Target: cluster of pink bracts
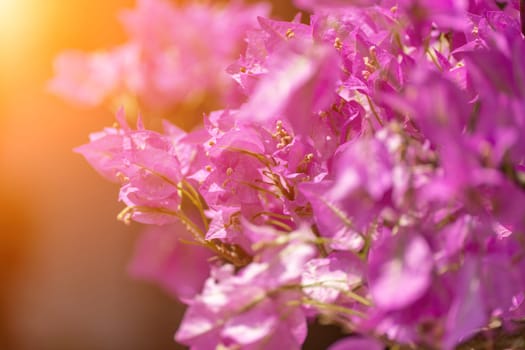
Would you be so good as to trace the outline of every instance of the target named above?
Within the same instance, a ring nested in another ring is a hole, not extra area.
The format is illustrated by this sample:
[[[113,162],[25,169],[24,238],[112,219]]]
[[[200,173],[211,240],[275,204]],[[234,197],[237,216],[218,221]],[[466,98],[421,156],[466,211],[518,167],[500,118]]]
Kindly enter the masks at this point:
[[[525,316],[525,43],[523,32],[524,4],[518,1],[492,0],[330,0],[295,0],[299,9],[312,12],[307,25],[299,16],[290,22],[267,19],[268,6],[241,4],[175,6],[163,0],[138,0],[138,7],[123,16],[131,41],[109,52],[93,54],[68,53],[59,58],[52,89],[77,101],[94,105],[123,94],[136,98],[145,110],[178,105],[196,97],[220,99],[225,109],[208,113],[200,127],[187,133],[166,121],[163,133],[146,129],[140,121],[132,129],[121,110],[117,116],[119,125],[91,135],[90,142],[76,149],[101,174],[121,185],[119,198],[126,206],[118,218],[151,225],[142,238],[132,268],[134,273],[159,282],[189,306],[175,339],[193,349],[299,349],[305,340],[308,320],[321,319],[338,325],[353,335],[334,344],[331,349],[382,349],[385,344],[401,344],[449,350],[481,330],[496,325],[510,328]]]

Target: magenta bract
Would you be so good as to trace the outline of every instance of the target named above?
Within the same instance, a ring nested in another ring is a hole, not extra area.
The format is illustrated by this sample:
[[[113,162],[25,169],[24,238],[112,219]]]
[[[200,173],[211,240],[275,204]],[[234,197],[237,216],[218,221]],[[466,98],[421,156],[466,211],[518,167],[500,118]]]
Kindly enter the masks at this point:
[[[477,332],[496,324],[509,325],[525,316],[525,59],[525,42],[519,1],[472,0],[294,1],[303,10],[312,11],[308,24],[298,16],[291,21],[269,19],[266,5],[247,6],[237,1],[228,5],[194,4],[178,7],[161,0],[145,0],[122,16],[131,41],[111,52],[88,55],[69,53],[57,60],[58,74],[51,87],[69,98],[95,105],[113,94],[131,94],[152,108],[175,105],[203,96],[222,97],[224,109],[207,113],[201,126],[188,133],[167,122],[163,132],[128,127],[122,111],[117,115],[120,125],[91,135],[91,142],[76,149],[103,176],[121,185],[119,198],[126,206],[119,218],[160,226],[146,232],[139,244],[131,270],[134,275],[160,283],[189,306],[175,339],[193,349],[227,348],[232,349],[301,348],[307,333],[306,323],[316,318],[336,324],[356,334],[333,345],[331,349],[381,349],[383,342],[451,350]]]

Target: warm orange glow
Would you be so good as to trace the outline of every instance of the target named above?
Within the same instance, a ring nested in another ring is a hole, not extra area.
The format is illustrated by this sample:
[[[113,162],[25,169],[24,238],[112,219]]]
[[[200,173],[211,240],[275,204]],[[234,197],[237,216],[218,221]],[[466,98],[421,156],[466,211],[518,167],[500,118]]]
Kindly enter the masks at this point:
[[[0,61],[5,65],[13,65],[16,57],[23,55],[34,43],[35,38],[34,34],[38,27],[38,19],[34,8],[31,8],[31,1],[25,0],[0,0]]]
[[[89,51],[106,48],[123,42],[125,37],[117,17],[118,10],[132,7],[135,0],[0,0],[0,349],[121,349],[148,348],[153,339],[165,339],[163,344],[152,347],[167,349],[172,345],[173,324],[180,313],[175,304],[168,313],[149,312],[152,300],[166,310],[171,308],[167,298],[140,284],[130,281],[125,273],[133,236],[129,229],[116,221],[115,214],[119,209],[114,188],[98,177],[80,157],[72,152],[72,148],[87,141],[87,134],[113,122],[112,112],[104,109],[83,109],[65,102],[46,91],[46,86],[53,73],[53,59],[60,52],[69,48]],[[168,322],[158,321],[170,317]]]
[[[12,44],[15,38],[19,36],[24,13],[25,11],[27,14],[27,9],[24,9],[24,2],[19,1],[15,0],[0,0],[0,33],[2,41],[2,44]],[[9,41],[3,41],[7,39]]]

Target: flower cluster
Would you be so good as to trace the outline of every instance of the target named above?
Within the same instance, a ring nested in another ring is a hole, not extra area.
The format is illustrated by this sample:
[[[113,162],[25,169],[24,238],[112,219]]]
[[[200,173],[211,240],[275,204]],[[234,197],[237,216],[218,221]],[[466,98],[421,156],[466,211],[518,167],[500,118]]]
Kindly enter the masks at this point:
[[[227,348],[231,349],[300,348],[306,337],[307,320],[322,319],[355,334],[333,345],[332,349],[382,349],[382,342],[449,350],[480,330],[496,326],[510,327],[525,316],[525,97],[525,39],[522,31],[524,6],[517,1],[473,0],[386,0],[380,1],[296,0],[296,6],[312,13],[307,24],[298,15],[293,21],[279,21],[260,16],[252,28],[242,33],[247,45],[243,54],[223,67],[244,93],[233,106],[207,114],[202,126],[188,133],[167,122],[163,132],[148,130],[140,123],[131,129],[121,109],[117,126],[92,135],[91,142],[77,149],[98,172],[121,185],[119,199],[127,206],[118,217],[154,226],[140,252],[134,271],[162,283],[189,306],[175,339],[193,349]],[[220,94],[229,94],[221,76],[196,81],[194,69],[207,71],[223,64],[222,55],[242,35],[239,31],[249,20],[231,17],[217,42],[213,20],[203,48],[211,58],[173,71],[162,65],[164,56],[155,49],[140,58],[140,67],[152,67],[154,73],[137,70],[130,73],[154,79],[134,92],[152,101],[186,98],[179,90],[221,89]],[[147,36],[164,43],[166,32],[185,33],[166,14],[146,13],[142,23],[131,15],[126,22],[138,38]],[[188,6],[188,30],[210,18]],[[194,61],[195,48],[180,50],[180,62]],[[169,6],[159,0],[140,1],[142,6]],[[150,22],[162,22],[163,32],[151,32]],[[93,81],[97,94],[106,87],[105,82]],[[85,85],[70,90],[83,95]],[[100,69],[109,70],[110,62],[101,62]],[[79,74],[90,74],[91,67]]]
[[[129,41],[111,50],[88,54],[74,50],[63,53],[55,61],[56,77],[49,83],[52,91],[78,103],[93,106],[104,102],[125,103],[138,106],[154,112],[171,111],[184,105],[210,104],[209,99],[232,103],[238,99],[240,93],[224,69],[244,48],[244,33],[255,26],[257,16],[266,16],[271,8],[266,4],[247,6],[236,0],[229,4],[194,3],[186,6],[174,6],[167,1],[153,0],[137,0],[137,8],[121,12],[120,18],[129,36]]]

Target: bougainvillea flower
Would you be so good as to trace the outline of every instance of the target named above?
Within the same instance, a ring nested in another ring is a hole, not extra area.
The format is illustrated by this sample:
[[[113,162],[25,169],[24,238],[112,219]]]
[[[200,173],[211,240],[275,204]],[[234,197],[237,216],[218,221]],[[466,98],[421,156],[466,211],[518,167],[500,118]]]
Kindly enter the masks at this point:
[[[370,252],[368,277],[370,289],[375,304],[380,308],[387,310],[393,310],[402,308],[414,302],[424,294],[431,284],[433,267],[432,252],[425,239],[417,235],[405,233],[400,233],[398,237],[387,237],[375,246]],[[401,284],[405,288],[398,288]]]
[[[191,301],[201,290],[210,272],[210,266],[208,260],[213,255],[210,251],[203,247],[188,243],[193,239],[184,226],[179,223],[166,226],[150,226],[142,233],[136,245],[134,255],[128,269],[133,277],[158,283],[170,293],[181,300],[187,302]]]
[[[156,281],[189,305],[175,339],[193,349],[227,348],[232,349],[301,348],[307,335],[307,322],[328,321],[354,333],[334,344],[331,349],[381,349],[384,341],[393,347],[453,349],[473,335],[500,323],[504,328],[525,316],[525,239],[525,113],[525,40],[523,36],[523,4],[518,1],[466,0],[429,1],[425,0],[380,1],[296,0],[297,6],[312,12],[308,22],[299,15],[289,21],[267,18],[265,5],[244,6],[239,1],[227,5],[195,4],[176,6],[161,0],[140,0],[137,8],[122,15],[131,40],[109,53],[58,59],[60,74],[51,85],[93,105],[113,94],[130,93],[152,108],[222,100],[222,109],[206,113],[202,125],[188,132],[165,121],[163,131],[147,130],[140,121],[135,130],[127,125],[122,111],[117,114],[118,125],[90,135],[90,142],[76,149],[100,174],[121,185],[119,198],[127,207],[118,217],[160,226],[142,236],[132,270],[137,276]]]
[[[129,34],[129,41],[123,45],[104,53],[86,54],[75,52],[62,54],[55,63],[56,75],[51,84],[52,91],[77,103],[95,105],[102,103],[105,99],[118,100],[125,96],[138,99],[143,106],[150,110],[165,110],[184,103],[200,103],[204,97],[222,99],[226,101],[236,97],[234,86],[225,70],[228,64],[239,55],[243,47],[244,32],[257,24],[256,16],[265,16],[269,11],[269,6],[263,3],[256,5],[246,5],[239,1],[232,2],[228,4],[207,4],[191,3],[184,5],[175,5],[165,0],[139,0],[135,9],[124,11],[121,15],[122,21]],[[206,35],[203,35],[202,28],[206,28]]]
[[[275,250],[273,254],[262,256],[263,261],[251,264],[235,275],[232,270],[222,275],[220,279],[211,278],[206,282],[203,292],[195,298],[188,310],[176,335],[178,341],[190,345],[195,349],[203,349],[222,344],[226,346],[240,346],[251,349],[282,341],[291,349],[299,349],[306,335],[305,316],[296,302],[301,295],[292,288],[287,288],[295,283],[299,283],[305,262],[312,257],[314,250],[310,244],[300,242],[301,239],[307,238],[312,234],[305,231],[297,231],[296,239]]]

